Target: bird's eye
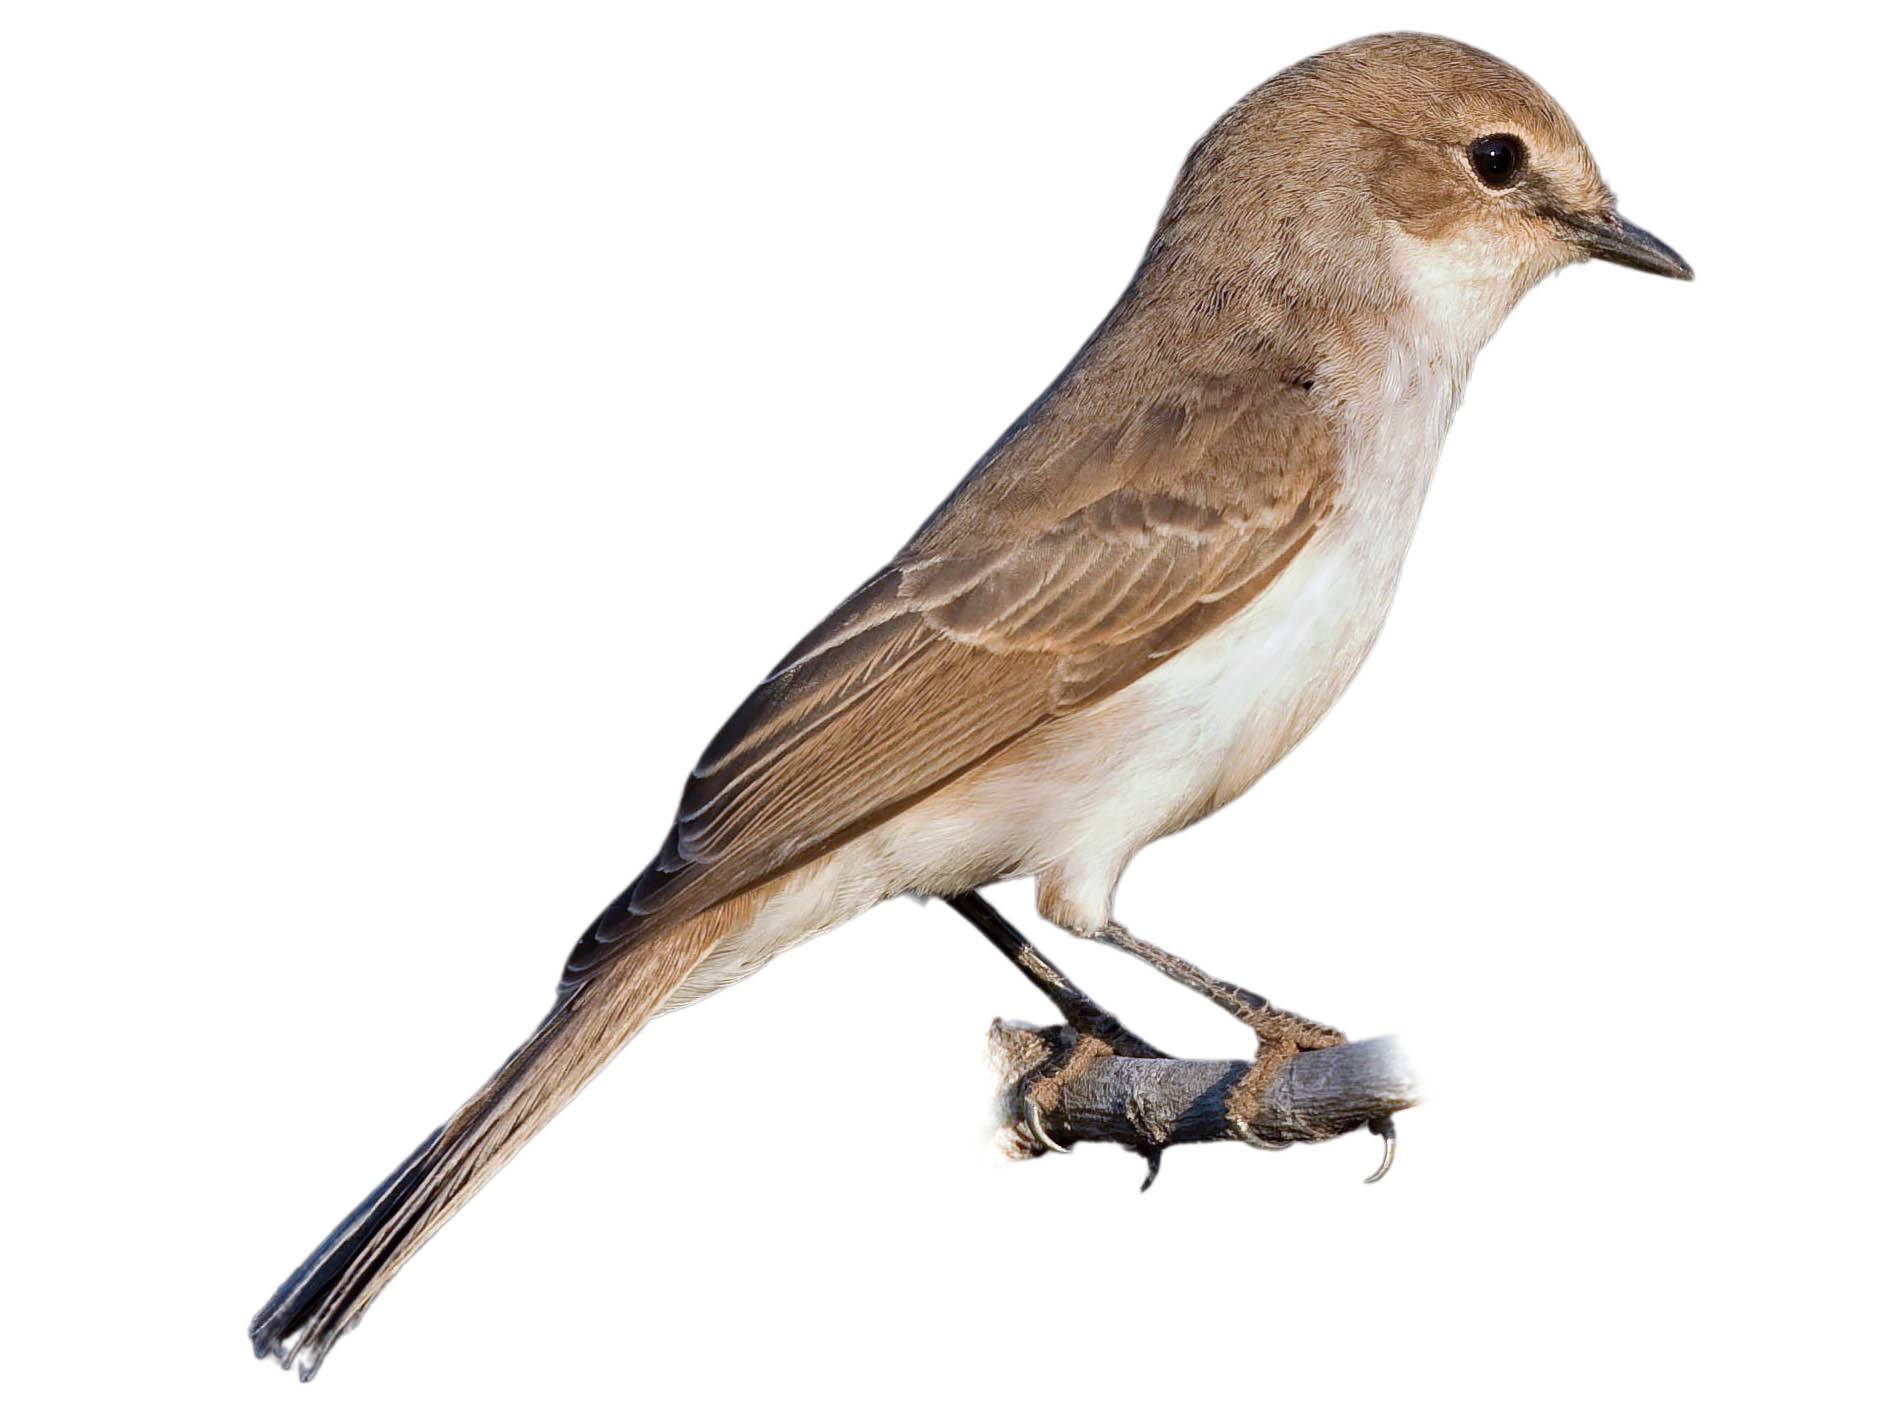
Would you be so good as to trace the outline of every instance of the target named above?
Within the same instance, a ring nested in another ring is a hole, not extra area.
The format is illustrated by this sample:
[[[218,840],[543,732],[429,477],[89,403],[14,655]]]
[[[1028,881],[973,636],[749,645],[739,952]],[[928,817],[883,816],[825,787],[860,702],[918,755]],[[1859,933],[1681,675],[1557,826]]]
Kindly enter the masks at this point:
[[[1479,179],[1489,188],[1502,189],[1512,185],[1518,178],[1525,164],[1526,149],[1520,138],[1507,134],[1497,134],[1479,138],[1469,146],[1468,155]]]

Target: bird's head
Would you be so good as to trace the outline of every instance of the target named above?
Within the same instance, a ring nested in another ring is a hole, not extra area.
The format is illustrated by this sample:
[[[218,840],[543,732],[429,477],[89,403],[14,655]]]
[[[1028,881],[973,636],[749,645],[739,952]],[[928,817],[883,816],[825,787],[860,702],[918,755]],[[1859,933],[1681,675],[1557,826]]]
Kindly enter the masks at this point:
[[[1354,126],[1362,175],[1377,213],[1394,227],[1398,263],[1431,281],[1466,283],[1489,279],[1519,282],[1521,289],[1553,270],[1578,260],[1599,259],[1666,276],[1689,280],[1693,270],[1674,249],[1622,217],[1585,141],[1560,105],[1524,74],[1490,55],[1449,40],[1419,35],[1391,35],[1350,44],[1312,61],[1330,102]]]
[[[1403,300],[1484,339],[1525,290],[1544,276],[1577,260],[1598,259],[1685,280],[1693,273],[1676,251],[1621,216],[1589,150],[1562,107],[1526,75],[1495,57],[1454,41],[1428,35],[1392,34],[1353,41],[1296,64],[1246,96],[1196,148],[1173,196],[1157,246],[1204,249],[1212,260],[1242,265],[1283,300],[1341,308],[1349,302]]]

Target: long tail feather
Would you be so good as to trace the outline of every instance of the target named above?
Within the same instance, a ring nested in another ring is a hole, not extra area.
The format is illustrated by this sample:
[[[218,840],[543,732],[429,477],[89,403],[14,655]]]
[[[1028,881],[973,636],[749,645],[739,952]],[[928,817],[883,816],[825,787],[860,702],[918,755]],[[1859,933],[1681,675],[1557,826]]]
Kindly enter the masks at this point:
[[[331,1349],[408,1259],[606,1064],[675,991],[719,933],[698,919],[694,927],[647,943],[609,969],[565,993],[531,1036],[485,1085],[354,1210],[279,1288],[252,1321],[249,1330],[256,1355],[298,1367],[302,1381],[312,1379]]]

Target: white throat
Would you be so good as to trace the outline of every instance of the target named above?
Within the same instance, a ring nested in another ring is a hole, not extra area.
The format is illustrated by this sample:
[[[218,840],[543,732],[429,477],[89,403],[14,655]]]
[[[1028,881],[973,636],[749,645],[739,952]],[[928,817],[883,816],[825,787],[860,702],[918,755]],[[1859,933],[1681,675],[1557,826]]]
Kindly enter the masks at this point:
[[[1392,236],[1391,257],[1410,300],[1410,310],[1430,341],[1458,367],[1464,380],[1470,365],[1534,279],[1517,265],[1513,252],[1480,237],[1462,236],[1445,241],[1424,241],[1399,230]]]

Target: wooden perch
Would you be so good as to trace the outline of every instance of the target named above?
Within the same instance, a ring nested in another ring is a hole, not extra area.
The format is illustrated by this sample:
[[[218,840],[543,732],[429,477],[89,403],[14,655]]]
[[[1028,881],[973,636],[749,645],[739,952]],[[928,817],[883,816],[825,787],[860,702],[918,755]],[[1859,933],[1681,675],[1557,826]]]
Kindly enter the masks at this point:
[[[1069,1071],[1052,1104],[1040,1107],[1033,1128],[1026,1110],[1029,1079],[1062,1069],[1083,1039],[1069,1026],[1040,1027],[998,1019],[989,1033],[992,1061],[1004,1081],[999,1105],[1006,1124],[1002,1137],[1007,1152],[1022,1159],[1083,1141],[1117,1143],[1147,1158],[1151,1185],[1163,1150],[1172,1145],[1237,1139],[1268,1149],[1328,1140],[1366,1126],[1386,1139],[1386,1170],[1394,1135],[1391,1117],[1418,1102],[1411,1068],[1393,1038],[1378,1038],[1297,1054],[1284,1064],[1242,1117],[1230,1113],[1227,1101],[1253,1068],[1252,1062],[1102,1055]]]

